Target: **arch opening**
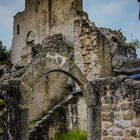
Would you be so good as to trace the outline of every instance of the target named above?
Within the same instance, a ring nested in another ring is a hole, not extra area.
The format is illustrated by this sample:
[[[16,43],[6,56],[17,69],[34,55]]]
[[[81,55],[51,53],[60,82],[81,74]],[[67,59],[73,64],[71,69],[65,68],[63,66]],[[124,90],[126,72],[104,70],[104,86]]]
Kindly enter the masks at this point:
[[[99,139],[98,140],[100,140],[101,130],[100,124],[101,124],[100,106],[100,102],[98,100],[96,91],[91,82],[89,82],[81,71],[79,67],[68,59],[68,58],[57,53],[53,53],[49,52],[46,55],[46,57],[39,60],[34,61],[31,66],[29,66],[27,71],[26,71],[21,83],[23,87],[23,90],[25,87],[25,91],[28,91],[28,93],[26,92],[23,92],[23,97],[24,95],[25,97],[25,102],[24,101],[23,106],[28,103],[29,97],[31,93],[29,92],[31,89],[33,85],[34,88],[35,81],[38,81],[38,78],[46,76],[51,73],[56,72],[60,72],[65,74],[69,77],[73,79],[79,86],[82,92],[87,105],[87,126],[88,140],[97,140],[97,137],[99,137]],[[25,96],[24,94],[24,93],[27,95]],[[32,80],[33,84],[31,82]]]
[[[77,83],[80,88],[82,93],[83,93],[84,97],[85,101],[86,99],[87,109],[87,140],[101,140],[101,113],[100,100],[99,98],[95,98],[97,102],[94,104],[90,103],[94,100],[93,97],[94,99],[93,93],[95,96],[95,91],[93,87],[89,81],[87,84],[87,85],[83,85],[83,83],[75,76],[70,72],[64,71],[66,70],[59,69],[55,69],[53,70],[49,70],[51,71],[47,72],[47,75],[54,72],[61,72],[65,74],[71,78]],[[87,89],[87,86],[89,83],[89,87]]]

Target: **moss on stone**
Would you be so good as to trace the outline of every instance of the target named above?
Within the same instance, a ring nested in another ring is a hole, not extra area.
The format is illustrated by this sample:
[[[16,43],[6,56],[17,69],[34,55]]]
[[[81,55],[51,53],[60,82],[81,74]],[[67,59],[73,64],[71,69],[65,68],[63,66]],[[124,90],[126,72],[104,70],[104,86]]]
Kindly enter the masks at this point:
[[[6,102],[4,100],[0,99],[0,110],[4,108],[6,104]]]
[[[29,121],[28,125],[29,129],[30,129],[41,119],[33,119]]]

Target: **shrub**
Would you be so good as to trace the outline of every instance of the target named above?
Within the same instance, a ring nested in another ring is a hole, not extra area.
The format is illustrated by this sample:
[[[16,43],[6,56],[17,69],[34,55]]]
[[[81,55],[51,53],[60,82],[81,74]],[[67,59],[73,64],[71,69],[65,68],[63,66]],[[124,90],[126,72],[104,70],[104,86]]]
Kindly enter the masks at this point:
[[[3,110],[4,106],[5,108],[6,102],[4,100],[0,99],[0,111]]]
[[[71,131],[67,132],[69,133],[64,133],[57,136],[52,140],[87,140],[87,133],[84,131],[77,130],[73,130]]]
[[[10,62],[9,58],[10,56],[10,51],[6,50],[6,49],[5,45],[4,47],[1,40],[0,42],[0,64],[9,64]]]
[[[134,47],[135,48],[140,48],[140,41],[137,39],[134,40],[130,42],[129,41],[129,45]]]

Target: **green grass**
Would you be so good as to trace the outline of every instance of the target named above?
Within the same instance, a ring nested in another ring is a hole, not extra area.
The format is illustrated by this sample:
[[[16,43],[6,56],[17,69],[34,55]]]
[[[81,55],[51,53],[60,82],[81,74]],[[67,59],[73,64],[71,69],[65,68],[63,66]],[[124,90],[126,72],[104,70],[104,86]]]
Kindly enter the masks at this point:
[[[73,130],[71,131],[70,131],[67,133],[61,134],[57,136],[53,139],[51,140],[87,140],[87,133],[85,131]]]

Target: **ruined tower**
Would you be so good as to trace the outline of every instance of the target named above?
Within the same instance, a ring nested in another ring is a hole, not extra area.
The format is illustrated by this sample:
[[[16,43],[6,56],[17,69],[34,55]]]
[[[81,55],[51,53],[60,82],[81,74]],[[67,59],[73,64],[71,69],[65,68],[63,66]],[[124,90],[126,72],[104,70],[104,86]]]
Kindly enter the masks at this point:
[[[77,10],[82,10],[82,0],[25,0],[25,10],[22,12],[17,13],[14,17],[13,34],[12,48],[11,55],[11,60],[13,64],[17,63],[21,59],[22,53],[22,49],[29,43],[41,43],[43,39],[51,35],[58,33],[62,33],[65,37],[67,42],[73,44],[73,40],[74,26],[73,27],[74,21],[74,16]]]

